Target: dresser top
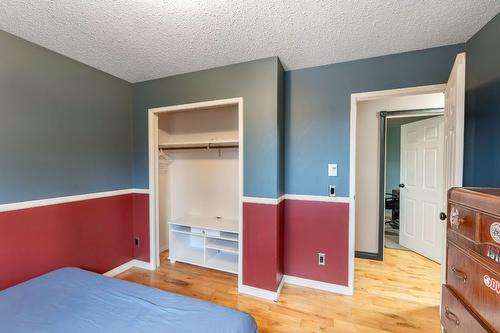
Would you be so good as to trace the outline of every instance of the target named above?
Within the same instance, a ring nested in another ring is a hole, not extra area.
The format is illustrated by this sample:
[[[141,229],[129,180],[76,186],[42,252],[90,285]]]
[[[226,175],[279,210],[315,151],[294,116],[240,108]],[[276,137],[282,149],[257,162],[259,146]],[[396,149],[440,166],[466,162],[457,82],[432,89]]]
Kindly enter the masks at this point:
[[[452,188],[448,193],[449,201],[469,207],[473,209],[500,216],[500,188]]]

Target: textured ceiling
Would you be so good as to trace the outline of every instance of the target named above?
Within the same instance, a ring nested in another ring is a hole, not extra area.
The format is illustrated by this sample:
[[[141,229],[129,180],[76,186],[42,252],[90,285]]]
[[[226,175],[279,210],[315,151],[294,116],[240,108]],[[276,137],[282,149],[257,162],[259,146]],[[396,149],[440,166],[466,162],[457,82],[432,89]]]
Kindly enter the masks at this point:
[[[0,29],[16,35],[131,82],[135,82],[271,56],[279,56],[286,69],[294,69],[426,48],[464,42],[500,11],[500,0],[302,0],[62,0],[0,0]]]

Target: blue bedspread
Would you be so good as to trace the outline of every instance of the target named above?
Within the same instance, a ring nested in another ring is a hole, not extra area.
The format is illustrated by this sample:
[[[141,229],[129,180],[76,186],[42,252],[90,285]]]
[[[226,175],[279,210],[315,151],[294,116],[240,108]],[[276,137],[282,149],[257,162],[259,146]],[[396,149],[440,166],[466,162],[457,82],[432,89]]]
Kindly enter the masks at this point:
[[[76,268],[62,268],[0,292],[0,332],[6,332],[125,332],[164,332],[181,333],[188,332],[257,333],[255,321],[250,315],[233,309],[140,285],[103,276]]]

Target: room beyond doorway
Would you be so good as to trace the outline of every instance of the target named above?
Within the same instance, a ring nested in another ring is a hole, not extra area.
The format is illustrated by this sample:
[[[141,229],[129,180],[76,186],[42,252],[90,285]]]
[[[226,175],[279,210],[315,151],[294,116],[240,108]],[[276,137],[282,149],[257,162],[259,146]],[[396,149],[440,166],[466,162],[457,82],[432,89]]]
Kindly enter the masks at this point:
[[[442,229],[437,215],[443,204],[443,194],[444,148],[443,117],[444,108],[432,109],[411,111],[412,116],[406,116],[410,111],[396,112],[383,112],[380,116],[381,145],[386,148],[380,151],[381,168],[386,171],[381,174],[380,191],[384,196],[383,207],[379,217],[384,221],[384,247],[401,250],[412,250],[437,262],[441,262],[442,238]]]

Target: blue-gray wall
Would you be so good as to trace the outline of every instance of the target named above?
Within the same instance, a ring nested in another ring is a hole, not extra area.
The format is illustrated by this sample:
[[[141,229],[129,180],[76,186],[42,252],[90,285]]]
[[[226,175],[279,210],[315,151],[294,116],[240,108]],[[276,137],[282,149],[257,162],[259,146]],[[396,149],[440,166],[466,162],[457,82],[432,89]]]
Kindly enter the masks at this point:
[[[4,203],[133,187],[148,188],[147,137],[147,109],[153,107],[241,96],[245,99],[245,196],[276,197],[283,193],[325,195],[329,184],[336,184],[338,196],[348,196],[349,164],[349,129],[350,97],[352,93],[440,83],[446,82],[456,54],[467,49],[466,100],[465,185],[486,186],[500,186],[500,135],[498,129],[500,121],[500,19],[498,15],[467,43],[380,57],[285,72],[276,57],[139,83],[133,85],[4,32],[0,32],[0,104],[0,203]],[[327,177],[326,164],[339,163],[339,177]]]
[[[337,185],[337,196],[349,196],[349,142],[350,120],[350,95],[354,93],[443,83],[447,82],[456,55],[464,50],[464,44],[454,45],[336,64],[285,72],[285,192],[290,194],[327,195],[329,184]],[[338,177],[327,177],[327,163],[338,163]]]
[[[465,119],[464,186],[473,186],[500,187],[500,14],[493,19],[466,43],[466,102]]]
[[[397,189],[400,182],[400,165],[401,131],[401,125],[391,127],[390,125],[387,129],[386,146],[386,192],[391,193],[393,189]]]
[[[37,199],[111,190],[131,187],[132,161],[132,87],[129,83],[4,32],[0,32],[0,204]]]
[[[280,65],[277,57],[264,59],[159,79],[134,84],[134,172],[133,183],[136,188],[148,188],[148,118],[147,113],[149,108],[179,104],[237,97],[243,97],[244,101],[244,192],[245,196],[276,198],[280,193],[280,176],[278,114],[279,69]]]
[[[278,196],[285,194],[285,177],[284,173],[285,169],[285,152],[284,119],[284,78],[285,72],[281,62],[278,62],[278,118],[277,122],[278,130],[277,134],[278,136],[278,177]]]

